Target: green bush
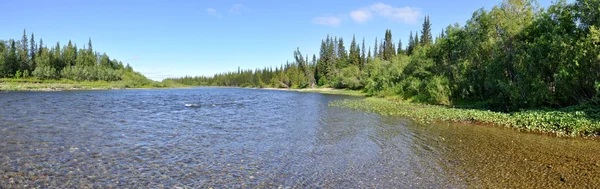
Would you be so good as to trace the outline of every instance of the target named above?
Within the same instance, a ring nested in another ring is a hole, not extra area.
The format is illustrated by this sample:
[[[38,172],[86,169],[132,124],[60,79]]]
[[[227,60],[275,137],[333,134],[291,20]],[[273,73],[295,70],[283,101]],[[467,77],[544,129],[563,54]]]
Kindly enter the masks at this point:
[[[40,67],[37,67],[32,73],[34,77],[41,79],[58,79],[59,75],[55,68],[53,68],[49,66],[44,66]]]

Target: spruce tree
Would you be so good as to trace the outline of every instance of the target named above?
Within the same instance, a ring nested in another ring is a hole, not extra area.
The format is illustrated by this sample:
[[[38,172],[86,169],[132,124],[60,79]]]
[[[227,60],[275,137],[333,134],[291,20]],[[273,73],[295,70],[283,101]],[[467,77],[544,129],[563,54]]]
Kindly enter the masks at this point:
[[[360,66],[360,50],[356,43],[355,36],[353,36],[353,39],[351,43],[349,57],[349,61],[350,65],[359,66]]]
[[[40,54],[43,48],[43,40],[40,38],[38,50],[37,54]]]
[[[432,44],[433,38],[432,40],[431,28],[431,24],[429,20],[429,16],[425,16],[422,32],[421,38],[420,45],[425,46]]]
[[[337,63],[337,67],[340,69],[346,67],[348,62],[348,55],[344,45],[343,38],[340,37],[338,40],[337,47],[337,56],[338,58]]]
[[[379,49],[378,56],[378,57],[382,57],[383,55],[384,44],[383,43],[383,39],[382,39],[379,44],[379,48],[378,51]]]
[[[18,59],[17,49],[15,40],[12,40],[12,39],[8,42],[10,43],[9,47],[9,51],[6,59],[5,60],[5,64],[6,68],[5,71],[6,76],[14,76],[14,75],[19,68],[19,64]]]
[[[378,44],[378,40],[376,36],[375,43],[373,53],[373,58],[377,57],[378,55],[378,49],[379,45]]]
[[[30,43],[30,58],[32,61],[32,65],[33,63],[32,69],[35,69],[35,62],[34,60],[36,55],[37,49],[36,41],[35,40],[34,33],[31,34]]]
[[[410,55],[411,55],[414,49],[415,45],[414,39],[412,31],[411,30],[409,37],[409,42],[407,48],[407,54]]]
[[[402,46],[402,42],[400,38],[398,44],[397,49],[397,53],[398,55],[403,54]]]
[[[19,58],[20,65],[19,69],[22,73],[23,72],[26,70],[28,70],[30,58],[29,60],[29,49],[28,47],[29,41],[27,37],[26,30],[24,30],[23,33],[22,39],[20,45],[21,47],[19,51]]]
[[[372,57],[371,48],[369,47],[367,59],[366,63],[367,61],[367,64]]]
[[[389,61],[396,55],[396,49],[394,48],[391,30],[386,30],[385,37],[383,52],[383,59]]]
[[[365,39],[363,36],[362,46],[361,61],[361,68],[364,67],[364,66],[367,61],[366,52],[365,43]]]
[[[414,41],[415,45],[414,44],[415,48],[417,47],[422,45],[421,44],[419,40],[419,32],[417,31],[414,37],[415,37]]]

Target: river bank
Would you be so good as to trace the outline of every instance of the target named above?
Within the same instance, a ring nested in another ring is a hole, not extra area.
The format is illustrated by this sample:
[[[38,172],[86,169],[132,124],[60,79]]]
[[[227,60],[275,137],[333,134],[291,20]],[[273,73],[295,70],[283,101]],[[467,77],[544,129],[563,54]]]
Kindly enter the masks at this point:
[[[383,115],[407,117],[421,124],[429,124],[435,122],[468,123],[472,124],[483,125],[503,126],[516,129],[522,131],[550,134],[558,136],[565,136],[595,138],[600,137],[600,108],[595,105],[589,104],[580,105],[557,109],[533,109],[507,113],[502,112],[498,112],[482,109],[456,108],[438,105],[431,105],[408,102],[395,97],[368,97],[363,100],[347,100],[332,102],[330,106],[340,107],[375,113]],[[276,89],[266,88],[269,90],[279,90],[303,92],[313,92],[317,93],[359,96],[367,96],[363,91],[327,88],[301,89]]]
[[[14,79],[2,78],[0,81],[0,91],[62,91],[85,90],[106,90],[123,89],[146,88],[167,88],[184,87],[183,85],[175,83],[171,83],[147,81],[142,82],[138,81],[126,80],[108,82],[106,81],[75,81],[63,79],[59,80],[52,80],[26,79]]]
[[[549,109],[527,110],[516,112],[507,113],[476,109],[464,109],[433,105],[418,104],[379,98],[368,98],[363,100],[344,100],[331,103],[330,106],[348,108],[385,115],[408,117],[419,123],[425,124],[435,122],[471,123],[481,125],[488,125],[503,126],[517,129],[522,131],[537,132],[557,135],[558,136],[569,136],[592,137],[597,138],[600,134],[600,108],[593,105],[582,105],[574,106],[558,109]]]

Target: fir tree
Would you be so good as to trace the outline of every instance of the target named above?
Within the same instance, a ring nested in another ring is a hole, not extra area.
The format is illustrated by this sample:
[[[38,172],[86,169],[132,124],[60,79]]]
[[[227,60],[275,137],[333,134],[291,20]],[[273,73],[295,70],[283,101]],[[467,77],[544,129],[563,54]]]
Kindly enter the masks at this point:
[[[383,59],[389,61],[396,55],[396,49],[394,48],[391,30],[386,30],[385,37],[383,52]]]
[[[403,54],[402,43],[401,39],[400,38],[398,44],[397,49],[397,53],[398,55]]]
[[[26,30],[24,30],[23,33],[22,39],[20,45],[21,47],[19,51],[19,58],[20,65],[19,69],[22,73],[23,72],[26,70],[28,70],[30,58],[29,60],[29,49],[28,47],[29,41],[27,37]]]
[[[378,40],[376,36],[375,43],[373,53],[373,58],[377,57],[378,55],[378,49],[379,45],[378,44]]]
[[[364,67],[364,66],[367,61],[366,52],[365,43],[365,39],[363,36],[362,46],[361,61],[361,68]]]
[[[357,45],[356,42],[355,37],[354,35],[351,43],[349,57],[349,61],[350,65],[360,66],[360,50]]]
[[[413,33],[411,30],[409,37],[409,42],[407,48],[407,54],[410,55],[411,55],[414,49],[415,45],[413,34]]]
[[[433,38],[432,40],[431,28],[431,24],[429,20],[429,16],[425,16],[422,32],[421,38],[420,45],[424,46],[432,44]]]

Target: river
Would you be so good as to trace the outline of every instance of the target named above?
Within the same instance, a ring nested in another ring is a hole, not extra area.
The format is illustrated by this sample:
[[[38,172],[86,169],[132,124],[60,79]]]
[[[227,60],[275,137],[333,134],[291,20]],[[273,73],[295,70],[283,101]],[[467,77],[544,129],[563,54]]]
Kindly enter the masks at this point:
[[[0,92],[0,188],[27,188],[34,187],[67,188],[232,188],[246,187],[271,188],[283,187],[302,188],[476,188],[519,187],[554,188],[569,187],[600,187],[600,141],[577,138],[566,138],[522,132],[506,128],[460,124],[439,123],[428,125],[417,124],[405,118],[379,115],[328,106],[331,101],[358,97],[269,90],[214,88],[193,88],[186,89],[37,92]]]

